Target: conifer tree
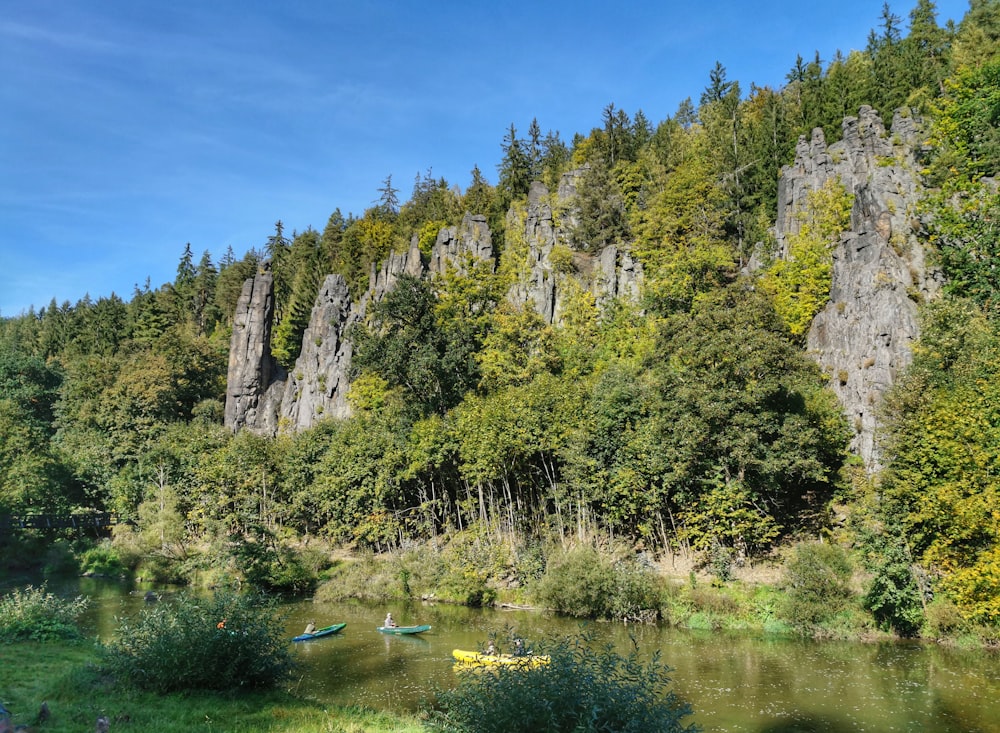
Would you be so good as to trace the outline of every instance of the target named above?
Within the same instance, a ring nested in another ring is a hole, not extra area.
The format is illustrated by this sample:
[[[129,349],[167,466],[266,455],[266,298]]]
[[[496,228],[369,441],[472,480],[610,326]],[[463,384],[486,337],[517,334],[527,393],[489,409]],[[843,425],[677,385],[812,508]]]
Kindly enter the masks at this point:
[[[531,164],[525,142],[519,139],[513,122],[504,137],[502,145],[503,156],[501,162],[498,166],[499,177],[498,186],[504,208],[517,198],[527,194],[531,181]]]
[[[301,351],[303,334],[308,326],[312,311],[325,270],[323,266],[319,235],[315,230],[310,229],[296,237],[291,246],[287,266],[293,270],[292,286],[287,305],[281,318],[278,322],[272,338],[272,354],[285,368],[291,368]]]

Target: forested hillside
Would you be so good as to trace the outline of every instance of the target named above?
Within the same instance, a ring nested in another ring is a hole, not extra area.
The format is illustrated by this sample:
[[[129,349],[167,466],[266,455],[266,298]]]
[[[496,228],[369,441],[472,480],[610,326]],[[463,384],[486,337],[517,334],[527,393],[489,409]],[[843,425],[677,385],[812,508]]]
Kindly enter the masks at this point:
[[[0,516],[110,509],[133,523],[115,534],[114,552],[147,577],[182,579],[223,571],[273,587],[305,587],[316,580],[301,548],[305,539],[382,552],[462,532],[484,541],[464,555],[469,599],[500,578],[526,585],[543,573],[550,546],[621,543],[652,555],[671,552],[698,558],[724,581],[734,567],[766,558],[799,539],[822,538],[858,557],[866,577],[865,606],[882,626],[916,634],[934,602],[963,621],[995,628],[1000,621],[1000,502],[994,477],[1000,468],[1000,334],[997,317],[1000,136],[1000,1],[974,0],[960,25],[940,27],[932,0],[919,0],[904,21],[886,6],[863,51],[794,59],[781,87],[740,84],[716,64],[702,89],[659,123],[608,104],[594,128],[564,140],[534,119],[524,134],[511,125],[502,138],[495,185],[476,167],[465,186],[419,173],[406,201],[388,176],[374,205],[358,217],[335,210],[321,230],[262,233],[260,248],[215,263],[184,248],[174,282],[117,297],[57,304],[0,323]],[[794,160],[797,140],[820,127],[830,143],[864,104],[890,120],[898,108],[921,120],[920,178],[926,190],[911,226],[942,286],[934,298],[920,298],[921,334],[912,362],[885,401],[879,441],[883,468],[871,475],[849,451],[851,424],[805,345],[808,328],[829,298],[833,247],[851,226],[852,192],[834,185],[816,191],[793,239],[775,240],[779,171]],[[467,213],[484,216],[492,237],[492,259],[449,268],[432,278],[402,277],[352,330],[351,418],[321,420],[307,430],[262,435],[223,426],[228,352],[243,282],[268,268],[274,289],[271,353],[281,368],[293,371],[318,292],[327,274],[342,275],[353,301],[364,297],[372,270],[415,240],[426,258],[443,228],[460,225]],[[524,274],[523,222],[533,181],[554,191],[574,171],[575,206],[551,211],[567,236],[548,257],[564,286],[560,317],[551,321],[505,297]],[[636,296],[600,299],[572,282],[580,263],[609,245],[635,259],[644,274]],[[508,555],[480,550],[503,541]]]

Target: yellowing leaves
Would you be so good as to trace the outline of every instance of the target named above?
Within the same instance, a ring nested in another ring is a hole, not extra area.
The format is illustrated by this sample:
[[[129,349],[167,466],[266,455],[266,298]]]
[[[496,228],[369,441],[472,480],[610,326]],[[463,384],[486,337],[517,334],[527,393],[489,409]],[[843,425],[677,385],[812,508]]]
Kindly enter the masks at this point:
[[[832,250],[841,235],[849,226],[853,195],[847,192],[838,179],[828,179],[821,188],[809,194],[806,209],[800,213],[801,226],[798,232],[788,236],[788,257],[775,262],[762,280],[763,287],[773,296],[776,310],[794,335],[802,335],[807,331],[816,315],[828,302],[832,275]]]

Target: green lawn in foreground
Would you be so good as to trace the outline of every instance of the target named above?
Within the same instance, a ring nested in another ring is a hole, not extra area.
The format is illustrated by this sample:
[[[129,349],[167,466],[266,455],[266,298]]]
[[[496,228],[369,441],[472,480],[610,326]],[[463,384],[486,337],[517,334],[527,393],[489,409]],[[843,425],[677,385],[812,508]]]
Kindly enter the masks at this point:
[[[279,692],[220,695],[211,694],[161,695],[122,690],[101,678],[96,669],[97,650],[93,642],[22,642],[0,645],[0,700],[13,714],[13,724],[34,725],[40,705],[45,700],[51,715],[37,730],[47,733],[77,733],[94,730],[96,718],[102,714],[109,718],[112,732],[135,731],[162,733],[190,733],[193,729],[220,733],[414,733],[425,730],[417,718],[365,710],[324,705]]]

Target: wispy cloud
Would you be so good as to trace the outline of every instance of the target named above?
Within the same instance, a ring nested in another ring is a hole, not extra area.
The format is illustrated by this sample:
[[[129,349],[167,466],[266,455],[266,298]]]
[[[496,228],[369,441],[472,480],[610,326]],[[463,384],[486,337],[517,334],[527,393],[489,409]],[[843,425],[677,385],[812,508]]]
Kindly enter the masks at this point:
[[[82,33],[71,33],[54,30],[36,25],[0,20],[0,37],[56,47],[66,50],[92,52],[120,52],[118,45],[105,39]]]

